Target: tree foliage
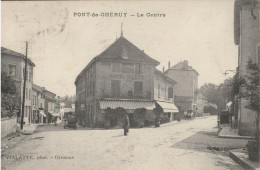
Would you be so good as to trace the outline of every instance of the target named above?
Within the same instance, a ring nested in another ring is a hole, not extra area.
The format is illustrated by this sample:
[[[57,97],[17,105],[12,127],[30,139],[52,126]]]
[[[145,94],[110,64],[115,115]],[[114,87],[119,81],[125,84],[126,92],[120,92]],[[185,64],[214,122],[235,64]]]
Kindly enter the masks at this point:
[[[205,84],[202,86],[201,86],[200,90],[199,90],[202,95],[206,97],[209,102],[217,105],[218,107],[218,109],[223,109],[228,101],[231,101],[232,86],[233,80],[232,78],[229,78],[225,80],[224,83],[217,85],[211,83]]]
[[[260,101],[260,96],[259,92],[260,92],[259,88],[259,84],[260,78],[259,79],[260,71],[260,70],[257,64],[252,62],[252,60],[249,60],[247,66],[246,65],[247,71],[247,73],[241,84],[242,89],[241,92],[241,96],[246,98],[249,102],[249,103],[246,107],[257,112],[259,115]]]
[[[7,73],[2,72],[1,75],[1,118],[7,117],[11,117],[15,116],[19,109],[19,99],[16,90],[16,88],[14,80],[10,77],[5,74]]]

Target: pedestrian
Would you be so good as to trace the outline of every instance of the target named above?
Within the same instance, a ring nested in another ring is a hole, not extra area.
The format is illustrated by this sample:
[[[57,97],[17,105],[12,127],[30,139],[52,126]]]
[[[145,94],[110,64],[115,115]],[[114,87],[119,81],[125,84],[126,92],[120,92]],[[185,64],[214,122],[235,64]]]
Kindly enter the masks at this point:
[[[126,112],[125,115],[125,116],[123,124],[124,132],[125,137],[129,131],[130,123],[129,122],[129,118]]]

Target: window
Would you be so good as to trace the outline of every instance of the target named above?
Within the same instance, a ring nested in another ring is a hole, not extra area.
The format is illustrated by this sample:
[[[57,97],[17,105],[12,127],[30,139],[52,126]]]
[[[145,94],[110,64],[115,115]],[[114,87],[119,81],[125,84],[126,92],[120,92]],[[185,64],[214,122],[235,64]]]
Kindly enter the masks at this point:
[[[122,67],[121,68],[122,72],[127,73],[134,73],[134,64],[128,63],[122,63]]]
[[[25,93],[25,98],[28,99],[28,88],[26,88]]]
[[[31,100],[31,89],[29,89],[29,100]]]
[[[173,98],[173,87],[169,87],[168,90],[168,98]]]
[[[9,76],[16,76],[16,65],[9,65]]]
[[[120,72],[120,63],[112,63],[112,71],[115,72]]]
[[[143,94],[143,82],[139,81],[135,81],[137,82],[134,82],[134,95],[137,96],[142,96]]]
[[[93,81],[92,86],[92,96],[94,96],[95,92],[95,83]]]
[[[158,84],[158,98],[160,98],[160,84]]]
[[[137,64],[135,64],[135,73],[138,74],[143,74],[143,65],[139,63]]]
[[[111,95],[115,97],[119,97],[120,95],[120,82],[121,84],[120,80],[111,80]]]

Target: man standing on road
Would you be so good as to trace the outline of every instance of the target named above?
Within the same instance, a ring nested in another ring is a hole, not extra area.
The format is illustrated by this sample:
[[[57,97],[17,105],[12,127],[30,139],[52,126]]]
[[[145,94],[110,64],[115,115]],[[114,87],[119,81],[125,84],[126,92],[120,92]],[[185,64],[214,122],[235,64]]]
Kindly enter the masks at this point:
[[[129,118],[126,112],[125,115],[123,126],[124,130],[124,135],[126,136],[129,130],[130,125],[129,120]]]

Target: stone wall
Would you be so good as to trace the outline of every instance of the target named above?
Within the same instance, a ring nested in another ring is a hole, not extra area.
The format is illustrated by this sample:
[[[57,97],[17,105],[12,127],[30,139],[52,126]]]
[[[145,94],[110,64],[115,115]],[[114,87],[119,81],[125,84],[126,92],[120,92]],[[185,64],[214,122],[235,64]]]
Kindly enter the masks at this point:
[[[17,126],[17,118],[15,117],[13,118],[2,118],[1,121],[1,138],[3,138],[16,132]]]

